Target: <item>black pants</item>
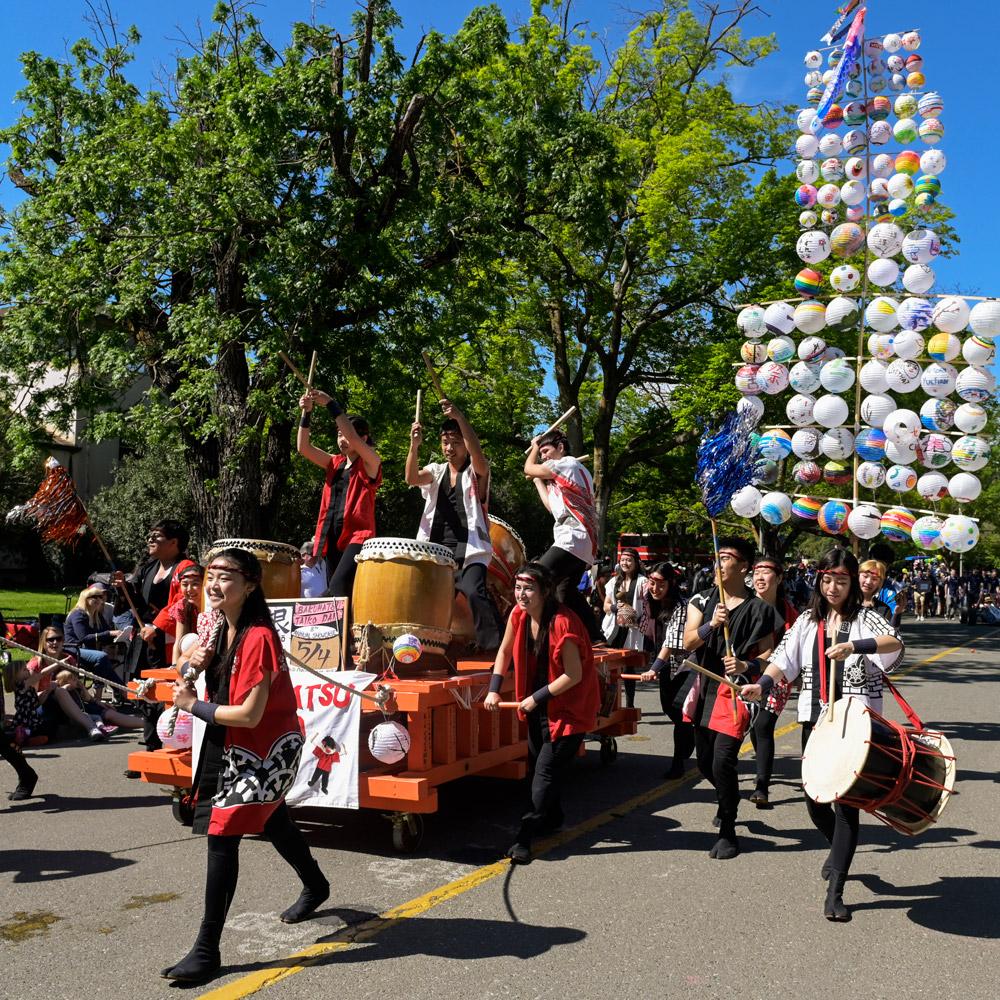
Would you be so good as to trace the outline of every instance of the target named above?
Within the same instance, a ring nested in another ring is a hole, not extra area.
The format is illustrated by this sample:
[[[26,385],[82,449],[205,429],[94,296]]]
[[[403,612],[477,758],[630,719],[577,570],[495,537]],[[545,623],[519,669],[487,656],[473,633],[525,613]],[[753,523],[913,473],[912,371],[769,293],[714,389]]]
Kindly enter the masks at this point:
[[[735,824],[739,800],[738,773],[738,756],[743,740],[697,725],[695,729],[697,760],[700,772],[715,787],[718,805],[718,814],[720,821],[720,836],[730,839],[735,838]]]
[[[818,804],[806,796],[806,803],[811,821],[831,845],[829,861],[833,871],[848,873],[858,844],[860,815],[858,808],[840,804]],[[803,723],[801,727],[802,745],[803,754],[813,727],[813,723]]]
[[[319,784],[320,793],[325,794],[328,792],[328,787],[330,775],[330,770],[316,767],[311,777],[308,782],[309,787],[313,787]]]
[[[496,651],[500,645],[503,628],[498,611],[486,588],[487,566],[481,563],[470,565],[464,565],[455,572],[455,588],[467,597],[474,624],[476,641],[481,650]]]
[[[684,720],[682,710],[675,705],[676,697],[684,681],[684,674],[680,673],[670,678],[666,667],[659,676],[659,687],[661,708],[673,724],[674,735],[673,740],[673,757],[672,766],[674,770],[679,770],[690,757],[695,748],[695,733],[693,724]]]
[[[520,829],[517,836],[517,843],[529,848],[532,838],[548,826],[558,826],[562,819],[562,812],[560,803],[562,779],[578,752],[583,739],[583,734],[564,736],[552,741],[547,718],[537,709],[527,715],[531,802],[529,810],[523,815]]]
[[[768,792],[773,770],[775,751],[775,739],[774,734],[778,716],[773,713],[762,708],[757,714],[752,726],[750,734],[756,757],[756,790],[764,793]]]
[[[357,570],[357,565],[355,558],[360,552],[362,547],[361,543],[351,543],[342,552],[335,549],[328,549],[327,556],[327,588],[323,596],[343,596],[351,598],[354,580]]]
[[[587,600],[578,588],[583,574],[589,567],[584,561],[566,550],[553,545],[537,561],[551,573],[556,584],[556,596],[559,601],[569,607],[580,618],[588,632],[592,642],[604,641],[601,633],[596,619]]]
[[[19,784],[28,784],[34,776],[34,772],[21,752],[11,745],[7,737],[0,731],[0,756],[13,767],[17,775]]]

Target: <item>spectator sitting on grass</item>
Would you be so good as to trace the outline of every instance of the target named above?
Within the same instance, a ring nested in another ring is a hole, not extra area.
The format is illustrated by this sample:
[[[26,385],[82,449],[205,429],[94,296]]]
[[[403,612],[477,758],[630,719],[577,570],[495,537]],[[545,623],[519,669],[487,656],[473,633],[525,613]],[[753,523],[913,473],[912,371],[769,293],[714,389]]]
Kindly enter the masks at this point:
[[[14,697],[15,709],[14,719],[15,731],[14,741],[18,746],[43,744],[55,736],[56,724],[53,718],[45,712],[44,706],[52,692],[52,673],[61,668],[56,664],[47,665],[40,657],[33,657],[20,670],[15,677]],[[51,627],[42,630],[39,640],[38,652],[53,656],[61,657],[75,663],[75,658],[63,652],[63,630],[57,627]]]
[[[76,607],[68,616],[65,623],[65,650],[77,657],[82,666],[106,680],[117,681],[112,660],[100,646],[113,643],[122,633],[114,628],[110,613],[105,607],[105,589],[98,585],[81,591]],[[96,682],[94,689],[95,696],[99,701],[103,692],[103,684]]]

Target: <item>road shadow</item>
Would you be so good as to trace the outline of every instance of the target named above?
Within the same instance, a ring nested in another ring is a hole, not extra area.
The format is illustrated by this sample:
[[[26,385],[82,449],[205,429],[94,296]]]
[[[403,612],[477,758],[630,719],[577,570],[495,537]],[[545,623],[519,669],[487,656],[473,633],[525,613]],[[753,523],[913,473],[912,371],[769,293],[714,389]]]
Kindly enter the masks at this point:
[[[96,793],[92,796],[63,796],[57,793],[46,793],[11,806],[8,811],[12,813],[38,812],[48,814],[58,814],[77,811],[102,812],[169,805],[171,800],[162,794],[147,795],[103,797]]]
[[[117,857],[105,851],[81,849],[72,851],[26,850],[0,851],[0,872],[14,872],[12,881],[17,884],[47,882],[105,873],[136,864],[134,860]]]
[[[943,933],[978,939],[1000,939],[1000,909],[995,905],[1000,891],[1000,877],[944,876],[933,884],[895,887],[875,875],[859,875],[858,880],[875,895],[877,899],[850,905],[853,911],[897,909],[905,909],[910,920],[925,928]]]

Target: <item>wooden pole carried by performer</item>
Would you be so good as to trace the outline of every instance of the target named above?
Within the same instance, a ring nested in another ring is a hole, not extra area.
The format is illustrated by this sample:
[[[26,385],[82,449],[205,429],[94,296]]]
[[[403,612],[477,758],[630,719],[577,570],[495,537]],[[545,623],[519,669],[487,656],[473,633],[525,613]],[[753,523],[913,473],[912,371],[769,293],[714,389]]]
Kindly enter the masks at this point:
[[[544,431],[538,437],[543,436],[559,427],[577,412],[577,406],[572,406],[564,413]],[[531,450],[530,446],[523,454],[528,455]]]
[[[426,351],[422,351],[422,357],[427,370],[439,399],[442,400],[447,398],[442,387],[429,355]]]
[[[693,660],[686,659],[683,665],[713,681],[729,688],[733,691],[738,694],[741,690],[740,686],[728,678],[714,672]]]

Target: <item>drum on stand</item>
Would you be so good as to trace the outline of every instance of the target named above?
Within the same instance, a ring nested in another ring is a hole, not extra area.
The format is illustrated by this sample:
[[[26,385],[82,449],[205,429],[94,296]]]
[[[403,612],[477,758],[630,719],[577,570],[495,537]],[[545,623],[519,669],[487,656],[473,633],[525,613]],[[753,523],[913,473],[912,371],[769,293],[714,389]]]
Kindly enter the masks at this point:
[[[299,598],[301,591],[299,549],[294,546],[274,541],[241,538],[218,539],[211,544],[206,557],[205,566],[210,565],[212,560],[220,551],[230,548],[253,553],[261,563],[262,571],[261,589],[267,599],[280,599]]]
[[[835,702],[832,722],[823,714],[815,725],[807,743],[802,764],[803,787],[809,797],[820,803],[838,802],[870,812],[898,831],[910,835],[922,832],[940,817],[954,792],[956,760],[950,743],[943,733],[925,729],[919,730],[894,724],[855,698],[845,698]]]
[[[487,586],[502,617],[506,618],[514,602],[513,594],[516,570],[526,562],[526,549],[523,541],[512,526],[498,518],[490,515],[490,534],[493,550],[491,561],[488,567]]]
[[[356,558],[358,565],[352,596],[353,635],[359,641],[364,624],[371,623],[379,629],[385,647],[390,649],[394,638],[407,633],[418,635],[426,652],[444,653],[451,639],[450,623],[452,615],[455,563],[452,553],[446,546],[404,538],[378,537],[367,540]]]

